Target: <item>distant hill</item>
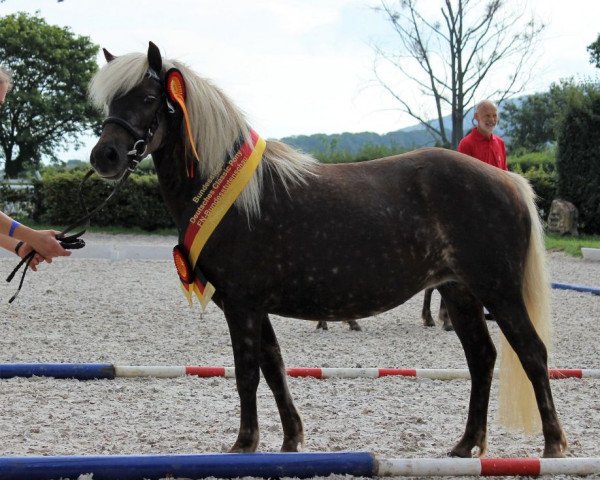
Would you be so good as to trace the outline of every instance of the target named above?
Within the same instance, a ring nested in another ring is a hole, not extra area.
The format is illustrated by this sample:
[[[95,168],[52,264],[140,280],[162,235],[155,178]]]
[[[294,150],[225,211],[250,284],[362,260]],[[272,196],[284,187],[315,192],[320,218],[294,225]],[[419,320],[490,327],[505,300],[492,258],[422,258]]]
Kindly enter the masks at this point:
[[[435,140],[426,130],[405,131],[404,129],[382,135],[372,132],[331,134],[331,135],[324,134],[302,135],[285,137],[281,139],[282,142],[308,153],[327,153],[333,151],[344,151],[354,154],[358,153],[365,145],[372,145],[383,146],[393,148],[412,149],[424,146],[431,146],[435,144]]]
[[[355,155],[366,145],[385,146],[385,147],[411,150],[416,148],[435,145],[435,138],[421,125],[414,125],[381,135],[373,132],[350,133],[301,135],[284,137],[279,140],[285,143],[310,154],[321,153],[325,154],[335,151],[345,151]],[[466,134],[472,127],[472,111],[465,117],[464,130]],[[451,132],[451,116],[445,116],[444,123],[446,128]],[[497,133],[502,136],[502,131],[499,125]]]

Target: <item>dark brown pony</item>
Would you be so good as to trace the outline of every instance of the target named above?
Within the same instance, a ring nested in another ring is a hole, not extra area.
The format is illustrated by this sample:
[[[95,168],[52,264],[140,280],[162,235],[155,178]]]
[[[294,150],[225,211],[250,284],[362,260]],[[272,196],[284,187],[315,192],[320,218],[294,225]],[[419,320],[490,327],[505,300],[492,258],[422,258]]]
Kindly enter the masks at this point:
[[[231,452],[255,452],[259,439],[256,394],[261,370],[275,398],[283,428],[282,451],[296,451],[303,440],[303,424],[289,392],[282,357],[268,314],[315,320],[358,319],[394,308],[428,286],[439,288],[463,347],[472,379],[472,389],[465,431],[450,453],[464,458],[486,450],[488,404],[496,351],[482,314],[483,304],[492,312],[515,354],[502,357],[520,361],[527,375],[523,374],[518,361],[500,367],[508,379],[506,398],[520,405],[527,403],[524,392],[530,391],[534,409],[521,414],[520,420],[541,420],[547,457],[563,456],[567,443],[555,411],[547,369],[547,358],[548,290],[541,228],[529,184],[520,177],[449,150],[431,148],[363,163],[333,165],[321,164],[277,141],[269,141],[257,171],[209,239],[197,265],[217,290],[213,301],[223,311],[230,331],[241,411],[240,429]],[[209,176],[220,169],[239,138],[249,139],[249,128],[238,108],[217,88],[177,61],[163,60],[157,47],[151,43],[147,54],[131,54],[115,57],[106,52],[108,62],[95,76],[90,87],[91,97],[106,108],[113,121],[106,123],[90,158],[96,173],[107,179],[120,179],[128,167],[128,153],[141,136],[147,139],[146,153],[152,154],[164,199],[178,225],[186,225],[195,206],[191,200]],[[165,104],[164,73],[174,66],[181,71],[188,87],[186,103],[200,160],[195,163],[195,177],[185,175],[192,151],[182,123],[182,112]],[[507,404],[509,415],[522,411]],[[521,386],[510,383],[521,378]]]
[[[431,300],[434,288],[427,288],[424,293],[424,297],[421,316],[424,326],[431,327],[436,325],[431,312]],[[438,320],[444,330],[449,331],[453,330],[453,326],[442,298],[440,305],[438,316]]]

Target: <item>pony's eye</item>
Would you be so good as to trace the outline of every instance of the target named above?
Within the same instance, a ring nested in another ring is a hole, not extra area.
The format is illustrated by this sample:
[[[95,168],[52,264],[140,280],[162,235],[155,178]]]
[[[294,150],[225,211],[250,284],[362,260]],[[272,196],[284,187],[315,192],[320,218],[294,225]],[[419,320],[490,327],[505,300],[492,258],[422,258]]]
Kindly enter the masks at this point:
[[[144,99],[144,103],[147,104],[153,103],[156,99],[156,97],[152,95],[147,95]]]

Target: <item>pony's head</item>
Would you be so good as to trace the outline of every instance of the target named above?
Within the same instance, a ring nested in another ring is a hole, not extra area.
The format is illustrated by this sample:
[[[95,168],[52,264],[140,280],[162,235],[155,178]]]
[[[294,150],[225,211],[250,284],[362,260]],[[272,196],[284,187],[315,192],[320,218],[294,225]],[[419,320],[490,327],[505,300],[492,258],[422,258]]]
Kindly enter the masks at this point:
[[[167,102],[164,85],[164,75],[161,54],[156,46],[151,41],[146,58],[141,54],[132,54],[116,57],[104,50],[107,65],[94,77],[90,86],[90,95],[96,103],[103,106],[109,115],[104,122],[101,136],[91,153],[90,162],[99,175],[108,179],[119,179],[130,165],[132,159],[150,154],[162,145],[166,134],[166,118],[171,107]]]
[[[155,152],[154,159],[168,158],[164,166],[185,177],[186,166],[192,165],[196,177],[207,178],[219,171],[241,139],[251,141],[250,129],[243,114],[220,89],[181,62],[162,58],[158,47],[150,41],[147,53],[132,53],[116,57],[104,50],[107,62],[96,74],[90,84],[90,96],[96,105],[104,108],[108,115],[103,125],[101,136],[92,151],[90,161],[97,173],[107,179],[120,179],[132,165],[132,161]],[[302,181],[310,173],[315,162],[312,158],[276,141],[268,141],[263,157],[253,177],[236,201],[236,205],[250,214],[257,214],[265,169],[270,172],[268,178],[280,180],[286,186]],[[181,76],[186,98],[174,98],[171,79],[174,72]],[[169,152],[178,152],[174,159]],[[188,122],[183,121],[187,114]]]

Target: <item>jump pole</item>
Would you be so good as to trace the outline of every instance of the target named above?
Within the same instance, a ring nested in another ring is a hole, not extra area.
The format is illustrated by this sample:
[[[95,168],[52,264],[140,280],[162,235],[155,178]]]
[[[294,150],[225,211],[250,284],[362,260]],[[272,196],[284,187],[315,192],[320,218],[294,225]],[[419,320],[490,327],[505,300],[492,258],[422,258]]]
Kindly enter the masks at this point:
[[[209,477],[226,478],[246,477],[275,478],[286,477],[311,478],[316,476],[345,475],[364,477],[419,476],[492,476],[587,475],[600,473],[600,458],[575,458],[553,459],[523,458],[469,458],[378,459],[370,452],[327,452],[323,453],[272,453],[228,454],[91,456],[40,456],[0,457],[0,480],[46,480],[60,478],[75,478],[83,474],[93,474],[94,480],[133,480],[169,478],[180,478],[197,479]]]
[[[76,379],[80,380],[107,379],[134,377],[173,378],[187,376],[235,378],[235,371],[233,367],[213,366],[122,366],[104,363],[19,363],[17,364],[0,364],[0,379],[5,379],[17,377],[51,377],[61,379]],[[321,379],[336,378],[378,378],[388,376],[396,376],[422,378],[437,380],[470,379],[468,369],[422,369],[400,368],[347,368],[291,367],[287,369],[287,374],[292,377],[308,377]],[[553,368],[548,370],[551,379],[578,378],[600,378],[600,369],[565,369]],[[498,374],[497,369],[494,374]]]
[[[573,284],[557,282],[552,282],[551,284],[552,288],[557,289],[568,290],[572,290],[585,293],[590,293],[596,295],[600,295],[600,287],[591,286],[585,285]]]

